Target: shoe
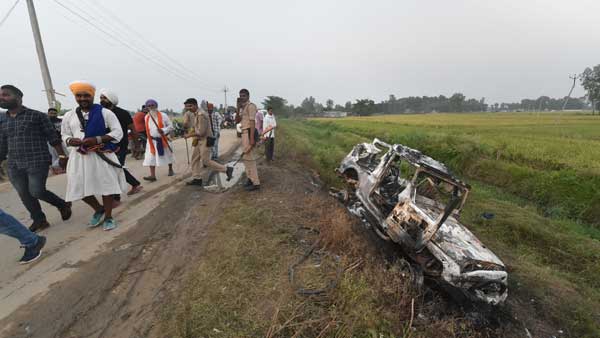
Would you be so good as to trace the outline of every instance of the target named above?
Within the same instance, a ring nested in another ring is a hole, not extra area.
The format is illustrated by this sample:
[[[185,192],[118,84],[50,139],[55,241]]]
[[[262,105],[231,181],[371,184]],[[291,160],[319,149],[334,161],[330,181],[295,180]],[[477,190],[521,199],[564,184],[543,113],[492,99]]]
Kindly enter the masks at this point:
[[[45,220],[41,221],[34,221],[33,223],[29,228],[30,231],[33,232],[38,232],[46,229],[50,227],[50,224],[46,221],[48,220]]]
[[[175,172],[174,171],[170,169],[168,173],[168,176],[174,176],[175,174]]]
[[[248,186],[244,189],[246,189],[246,191],[251,191],[260,190],[260,185],[250,185],[252,186]]]
[[[249,179],[247,179],[246,184],[245,182],[244,187],[248,187],[253,185],[252,181]]]
[[[100,210],[102,211],[95,212],[91,219],[89,223],[89,227],[92,228],[99,226],[101,223],[102,225],[102,220],[105,212],[104,210]]]
[[[138,193],[142,191],[143,190],[143,186],[139,185],[136,186],[131,188],[131,190],[127,192],[127,195],[130,196]]]
[[[61,208],[58,208],[59,211],[61,215],[62,220],[65,221],[69,220],[71,218],[72,214],[72,208],[71,210],[72,203],[67,201],[65,207]]]
[[[193,186],[202,186],[203,183],[202,179],[192,179],[192,180],[186,183],[186,185]]]
[[[157,181],[156,177],[154,176],[146,176],[148,177],[143,177],[144,180],[148,181],[153,182]]]
[[[230,166],[229,165],[226,169],[227,182],[231,180],[233,176],[232,176],[234,168]]]
[[[112,218],[106,218],[103,223],[103,230],[105,231],[109,231],[115,229],[117,226],[117,222]]]
[[[38,239],[35,245],[31,247],[27,248],[25,248],[24,256],[20,259],[19,263],[23,265],[23,264],[27,264],[32,262],[36,260],[41,256],[42,250],[46,243],[46,238],[43,236],[38,236]]]

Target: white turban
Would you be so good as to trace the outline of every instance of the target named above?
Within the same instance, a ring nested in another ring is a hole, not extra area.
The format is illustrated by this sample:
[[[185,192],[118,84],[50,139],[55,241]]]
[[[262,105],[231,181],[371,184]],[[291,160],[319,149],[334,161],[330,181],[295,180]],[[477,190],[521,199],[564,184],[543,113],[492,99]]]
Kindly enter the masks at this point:
[[[110,90],[106,89],[101,89],[100,91],[100,95],[102,95],[106,97],[114,106],[117,106],[119,101],[116,93]]]

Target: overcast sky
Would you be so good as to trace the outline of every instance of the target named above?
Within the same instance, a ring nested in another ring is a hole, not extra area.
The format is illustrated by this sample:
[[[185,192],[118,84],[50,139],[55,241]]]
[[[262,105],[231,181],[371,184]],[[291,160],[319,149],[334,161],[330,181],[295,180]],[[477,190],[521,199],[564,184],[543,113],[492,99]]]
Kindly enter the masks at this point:
[[[113,88],[119,95],[122,107],[133,110],[150,97],[157,99],[162,108],[181,109],[185,98],[194,97],[222,104],[224,97],[220,89],[225,85],[232,89],[228,99],[230,104],[241,87],[248,87],[253,101],[260,103],[266,95],[282,96],[295,105],[310,94],[322,102],[329,98],[340,104],[359,98],[370,98],[379,101],[394,93],[397,97],[462,93],[468,97],[485,98],[488,103],[534,98],[543,95],[562,98],[570,88],[569,74],[580,73],[587,67],[600,63],[600,1],[596,0],[343,0],[221,0],[217,1],[149,0],[35,0],[36,7],[53,82],[57,91],[68,94],[68,82],[87,78],[99,87]],[[47,105],[25,1],[21,0],[16,9],[0,29],[0,40],[3,44],[0,60],[0,83],[13,83],[24,90],[26,106],[44,110]],[[57,1],[67,7],[114,36],[109,37],[60,6]],[[15,1],[0,0],[0,19]],[[59,98],[65,108],[74,106],[72,96]],[[582,96],[583,91],[578,84],[575,95]],[[179,72],[181,76],[194,78],[186,81],[174,74]],[[133,31],[118,23],[123,20]]]

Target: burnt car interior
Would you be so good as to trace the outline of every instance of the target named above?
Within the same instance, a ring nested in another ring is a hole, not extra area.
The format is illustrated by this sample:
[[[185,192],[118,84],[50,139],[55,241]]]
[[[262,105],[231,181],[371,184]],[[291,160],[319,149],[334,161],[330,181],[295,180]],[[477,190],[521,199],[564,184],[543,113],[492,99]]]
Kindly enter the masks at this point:
[[[476,238],[460,221],[460,212],[464,206],[471,187],[453,176],[445,166],[416,150],[399,144],[391,145],[376,139],[371,143],[357,144],[336,171],[346,179],[349,189],[331,194],[345,203],[352,214],[359,217],[383,239],[398,243],[403,252],[421,267],[423,272],[461,290],[468,298],[492,304],[500,304],[506,297],[506,274],[504,264]]]

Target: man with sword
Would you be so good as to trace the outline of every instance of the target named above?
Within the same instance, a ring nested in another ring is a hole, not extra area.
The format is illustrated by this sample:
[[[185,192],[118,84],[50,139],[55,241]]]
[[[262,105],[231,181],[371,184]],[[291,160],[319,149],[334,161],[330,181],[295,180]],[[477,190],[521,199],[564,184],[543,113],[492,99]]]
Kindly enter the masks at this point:
[[[115,153],[118,149],[118,144],[123,136],[123,132],[117,117],[109,110],[98,104],[94,104],[95,87],[87,81],[77,81],[70,84],[70,88],[78,104],[77,108],[68,112],[64,115],[61,129],[62,138],[70,149],[70,154],[66,170],[67,178],[66,201],[70,202],[81,199],[93,209],[94,213],[89,223],[90,227],[94,227],[102,225],[104,230],[111,230],[117,227],[117,223],[112,217],[113,195],[127,191],[127,184],[123,170]],[[102,204],[96,199],[96,195],[102,195]]]
[[[161,166],[168,165],[169,169],[168,176],[175,175],[172,165],[174,161],[173,151],[167,136],[173,129],[173,127],[168,115],[158,111],[158,102],[152,99],[148,99],[145,105],[149,111],[145,118],[145,122],[147,137],[147,143],[143,165],[150,168],[150,175],[142,179],[152,182],[156,181],[156,166]]]

